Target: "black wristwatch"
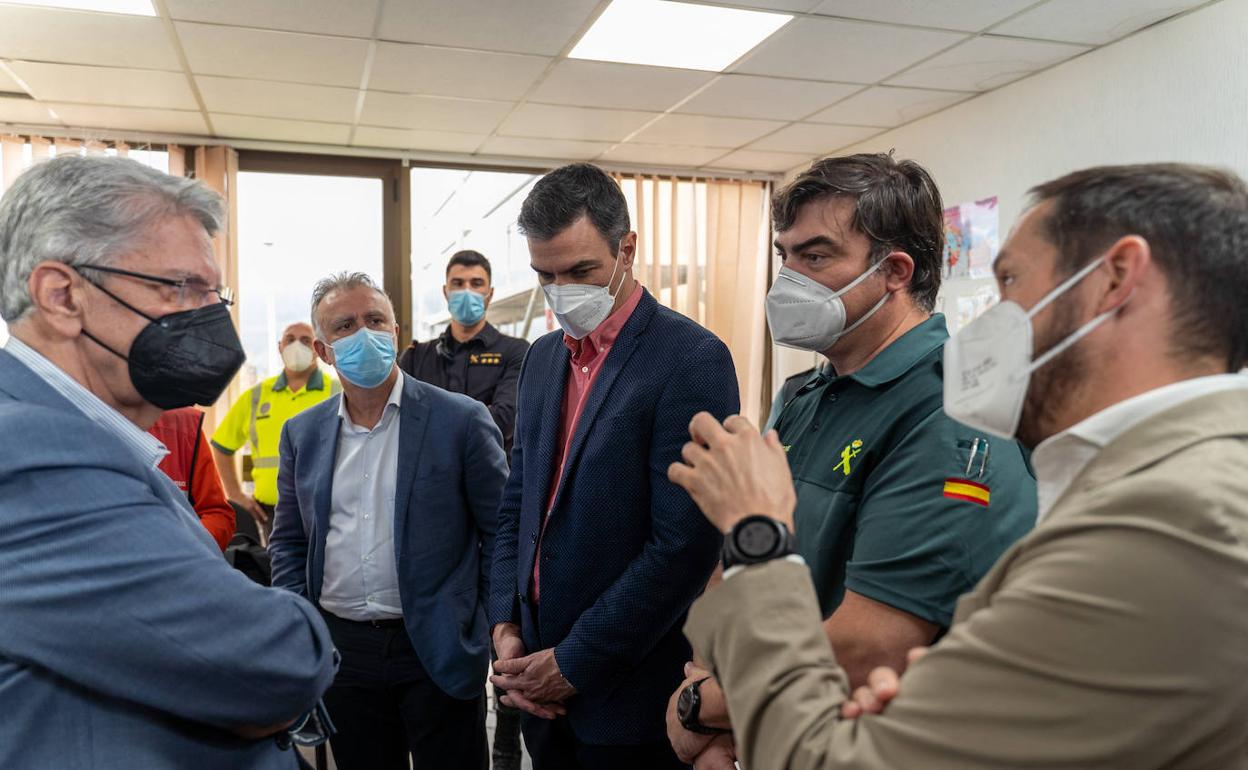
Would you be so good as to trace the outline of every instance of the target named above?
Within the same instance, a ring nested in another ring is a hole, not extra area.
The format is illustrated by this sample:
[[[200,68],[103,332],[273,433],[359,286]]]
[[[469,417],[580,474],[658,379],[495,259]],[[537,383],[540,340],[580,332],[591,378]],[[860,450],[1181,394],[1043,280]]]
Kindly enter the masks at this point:
[[[789,555],[795,552],[795,539],[784,524],[777,520],[764,515],[751,515],[739,521],[725,537],[723,551],[723,565],[726,570],[734,566],[755,564]]]
[[[700,685],[710,677],[706,677],[691,683],[680,691],[677,702],[677,716],[683,728],[691,732],[706,735],[713,735],[729,733],[729,730],[704,726],[699,720],[700,709],[702,702],[700,692]]]

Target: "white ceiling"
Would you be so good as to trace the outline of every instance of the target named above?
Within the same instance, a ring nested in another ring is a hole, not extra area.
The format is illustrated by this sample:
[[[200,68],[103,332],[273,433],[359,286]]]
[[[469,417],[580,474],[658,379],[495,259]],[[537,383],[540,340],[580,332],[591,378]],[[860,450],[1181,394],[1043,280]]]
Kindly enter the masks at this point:
[[[567,59],[566,55],[608,2],[604,0],[155,0],[159,19],[32,7],[0,2],[0,122],[119,134],[145,133],[364,148],[494,159],[579,160],[688,169],[780,172],[1031,74],[1201,4],[1203,0],[713,0],[713,4],[795,13],[795,18],[721,74]]]

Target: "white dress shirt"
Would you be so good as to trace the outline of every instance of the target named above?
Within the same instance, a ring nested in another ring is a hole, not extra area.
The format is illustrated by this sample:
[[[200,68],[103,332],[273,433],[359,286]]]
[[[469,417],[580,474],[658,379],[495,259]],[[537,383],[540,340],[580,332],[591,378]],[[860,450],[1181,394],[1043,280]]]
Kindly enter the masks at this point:
[[[404,375],[399,372],[380,420],[372,430],[355,425],[347,412],[345,392],[339,405],[339,441],[333,477],[329,529],[327,536],[320,604],[324,609],[342,618],[360,621],[397,618],[402,616],[397,574],[397,562],[393,537],[396,481],[399,449],[400,413]]]
[[[1043,441],[1033,453],[1032,462],[1037,476],[1038,522],[1044,518],[1080,473],[1102,449],[1128,430],[1147,419],[1191,400],[1225,390],[1243,389],[1248,396],[1248,372],[1195,378],[1164,386],[1115,404],[1089,417],[1065,431]]]

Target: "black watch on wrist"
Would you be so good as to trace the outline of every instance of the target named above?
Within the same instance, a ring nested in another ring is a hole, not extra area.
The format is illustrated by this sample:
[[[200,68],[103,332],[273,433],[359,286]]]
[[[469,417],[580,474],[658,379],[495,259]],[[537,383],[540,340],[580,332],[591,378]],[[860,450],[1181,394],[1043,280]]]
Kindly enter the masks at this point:
[[[682,689],[678,697],[676,711],[678,719],[683,728],[691,732],[706,735],[715,735],[729,733],[729,730],[705,726],[698,720],[702,703],[700,691],[700,685],[710,677],[705,677],[691,683]]]
[[[795,538],[789,531],[786,525],[777,520],[765,515],[751,515],[739,521],[725,537],[723,551],[723,565],[726,570],[732,567],[755,564],[789,555],[795,552]]]

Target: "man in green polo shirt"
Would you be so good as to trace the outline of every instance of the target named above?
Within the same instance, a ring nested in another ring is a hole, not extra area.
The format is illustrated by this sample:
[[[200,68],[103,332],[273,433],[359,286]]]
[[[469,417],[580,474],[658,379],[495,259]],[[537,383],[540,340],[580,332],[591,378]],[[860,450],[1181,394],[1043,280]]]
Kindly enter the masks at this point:
[[[796,549],[810,567],[831,644],[855,687],[866,683],[868,672],[882,665],[901,670],[908,649],[932,643],[949,625],[957,598],[973,587],[1006,548],[1035,525],[1036,484],[1019,444],[994,438],[951,420],[943,411],[942,349],[948,335],[944,316],[932,313],[941,278],[943,242],[942,204],[938,188],[921,165],[880,154],[821,159],[776,196],[773,207],[776,247],[785,263],[767,298],[768,323],[776,343],[823,354],[828,363],[787,404],[775,425],[796,482]],[[681,690],[673,696],[668,718],[670,738],[682,758],[703,767],[731,767],[732,737],[697,733],[698,728],[730,728],[720,689],[703,671],[692,669],[684,684],[686,707],[679,708]],[[690,717],[689,701],[698,701],[697,722]]]
[[[300,412],[340,392],[342,386],[319,369],[312,347],[313,329],[307,322],[295,322],[286,328],[278,345],[284,366],[280,374],[262,381],[246,392],[237,400],[212,436],[211,443],[228,499],[251,514],[266,541],[272,526],[272,514],[277,501],[278,450],[282,426],[286,421]],[[250,443],[254,492],[248,496],[242,489],[234,459],[235,452]]]

